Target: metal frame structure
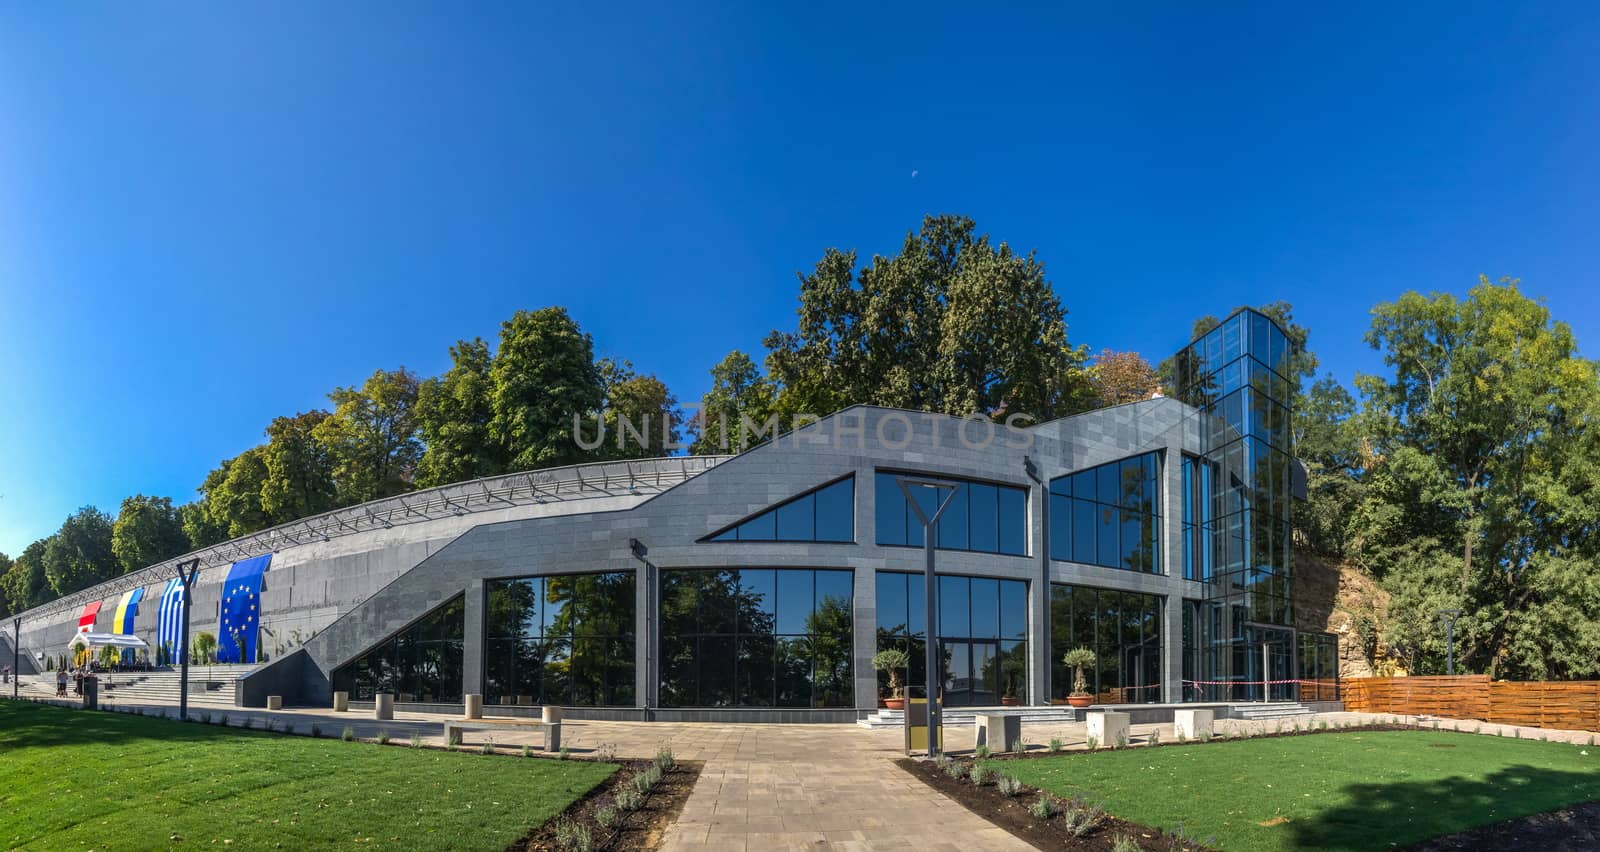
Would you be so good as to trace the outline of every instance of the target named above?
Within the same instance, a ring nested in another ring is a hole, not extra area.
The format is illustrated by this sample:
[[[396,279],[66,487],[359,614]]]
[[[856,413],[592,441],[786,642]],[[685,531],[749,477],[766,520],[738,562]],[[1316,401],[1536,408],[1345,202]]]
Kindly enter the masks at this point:
[[[488,477],[377,500],[316,515],[214,545],[117,577],[18,614],[30,621],[69,611],[127,590],[164,581],[181,565],[196,561],[201,569],[214,567],[286,548],[382,529],[522,506],[626,495],[655,494],[712,468],[732,456],[672,456],[641,460],[589,463]]]

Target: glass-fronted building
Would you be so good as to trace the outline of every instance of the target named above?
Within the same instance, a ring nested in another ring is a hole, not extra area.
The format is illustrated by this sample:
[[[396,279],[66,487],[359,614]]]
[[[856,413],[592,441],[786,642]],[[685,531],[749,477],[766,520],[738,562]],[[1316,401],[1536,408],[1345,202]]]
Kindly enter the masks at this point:
[[[1178,353],[1172,394],[1018,428],[967,418],[865,406],[839,411],[737,456],[672,458],[587,465],[481,480],[367,504],[218,547],[220,553],[274,552],[262,585],[260,684],[240,690],[247,703],[263,690],[314,705],[340,690],[359,702],[389,692],[401,706],[453,706],[475,693],[499,714],[558,704],[576,717],[699,720],[844,721],[874,712],[891,694],[891,681],[926,690],[926,649],[936,642],[935,683],[949,706],[1064,704],[1073,680],[1060,658],[1075,647],[1095,652],[1085,680],[1098,703],[1120,705],[1334,698],[1338,647],[1327,634],[1297,630],[1289,507],[1302,483],[1290,444],[1290,340],[1270,318],[1246,309],[1229,317]],[[24,643],[53,647],[73,613],[46,609],[25,614]],[[161,595],[165,564],[83,593],[122,593],[144,580],[149,600]],[[933,514],[942,495],[949,501],[932,532],[937,575],[930,614],[922,517]],[[892,677],[871,662],[885,648],[906,651],[910,666]],[[202,576],[194,628],[204,631],[212,586]]]

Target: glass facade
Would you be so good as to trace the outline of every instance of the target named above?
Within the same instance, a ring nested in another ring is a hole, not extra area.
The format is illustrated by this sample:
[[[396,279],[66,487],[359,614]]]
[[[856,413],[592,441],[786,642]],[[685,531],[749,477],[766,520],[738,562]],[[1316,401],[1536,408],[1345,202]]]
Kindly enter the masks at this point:
[[[485,668],[485,702],[504,705],[633,706],[635,701],[635,574],[631,571],[559,575],[487,581]]]
[[[1240,310],[1177,354],[1175,364],[1178,398],[1201,411],[1195,426],[1203,452],[1183,460],[1183,576],[1205,583],[1207,607],[1193,615],[1195,651],[1187,698],[1210,700],[1251,700],[1292,697],[1293,685],[1267,682],[1293,679],[1295,641],[1291,630],[1290,501],[1291,451],[1289,402],[1294,389],[1286,373],[1291,344],[1277,324],[1258,312]]]
[[[843,570],[739,568],[735,569],[674,569],[661,571],[661,633],[660,700],[663,707],[738,707],[853,708],[853,572]]]
[[[348,692],[352,699],[371,700],[378,693],[394,694],[399,702],[460,702],[463,676],[464,597],[458,596],[335,672],[332,679],[334,690]]]
[[[1300,673],[1299,700],[1333,701],[1339,699],[1339,675],[1338,638],[1335,634],[1321,633],[1301,633],[1299,637]]]
[[[707,541],[722,542],[731,541],[854,542],[854,476],[849,476],[791,499],[744,520],[707,538]]]
[[[1160,573],[1160,451],[1147,453],[1051,479],[1050,488],[1051,558],[1147,573]]]
[[[945,699],[947,706],[997,706],[1010,700],[1026,701],[1028,684],[1028,605],[1026,581],[941,575],[939,579],[939,637]],[[909,682],[919,696],[926,681],[926,600],[924,575],[879,571],[876,576],[878,650],[897,648],[910,656]],[[888,696],[888,674],[878,672],[880,696]]]
[[[1160,596],[1052,583],[1050,607],[1051,629],[1051,699],[1062,703],[1073,687],[1074,672],[1061,662],[1070,649],[1083,646],[1096,652],[1096,666],[1085,671],[1088,688],[1099,704],[1156,703],[1161,702],[1162,602]]]
[[[917,479],[933,479],[956,486],[950,504],[941,517],[936,531],[938,548],[1012,555],[1027,555],[1026,488],[961,480],[918,476]],[[923,547],[922,523],[907,502],[893,472],[877,472],[875,484],[876,540],[879,545]],[[944,492],[929,487],[912,488],[925,514],[932,517]]]

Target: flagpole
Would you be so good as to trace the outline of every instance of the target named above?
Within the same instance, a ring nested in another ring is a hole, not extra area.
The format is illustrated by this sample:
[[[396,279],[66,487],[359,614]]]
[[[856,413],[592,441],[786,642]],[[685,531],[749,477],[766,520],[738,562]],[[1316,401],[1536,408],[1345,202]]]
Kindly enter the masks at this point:
[[[199,569],[199,559],[195,558],[176,565],[181,588],[182,611],[181,615],[182,623],[179,639],[179,654],[181,658],[180,673],[180,720],[187,721],[188,672],[189,668],[188,639],[190,628],[191,587]]]

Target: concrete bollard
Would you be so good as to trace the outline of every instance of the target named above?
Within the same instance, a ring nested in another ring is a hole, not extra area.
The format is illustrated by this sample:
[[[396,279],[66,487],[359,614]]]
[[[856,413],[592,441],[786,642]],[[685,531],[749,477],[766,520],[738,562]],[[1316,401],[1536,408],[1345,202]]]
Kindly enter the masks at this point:
[[[349,694],[347,691],[335,691],[333,694],[333,710],[336,712],[348,712]]]
[[[559,723],[562,719],[562,708],[559,706],[546,705],[542,707],[541,717],[541,721],[546,724]]]
[[[271,710],[282,710],[282,696],[276,695],[269,695],[267,698],[266,709]]]
[[[395,695],[387,693],[380,693],[375,695],[374,710],[375,714],[374,718],[378,720],[392,720],[394,717],[394,711]]]
[[[1214,711],[1209,709],[1175,710],[1174,721],[1174,736],[1192,740],[1210,736],[1213,732]]]
[[[1021,717],[1013,714],[981,714],[976,717],[976,745],[986,745],[991,751],[998,752],[1009,751],[1020,744]]]
[[[468,719],[481,719],[483,716],[482,704],[483,706],[483,698],[481,694],[466,694],[464,697],[464,716]]]
[[[1128,740],[1130,714],[1110,711],[1091,711],[1087,716],[1087,735],[1097,741],[1099,747],[1115,747],[1126,744]]]

